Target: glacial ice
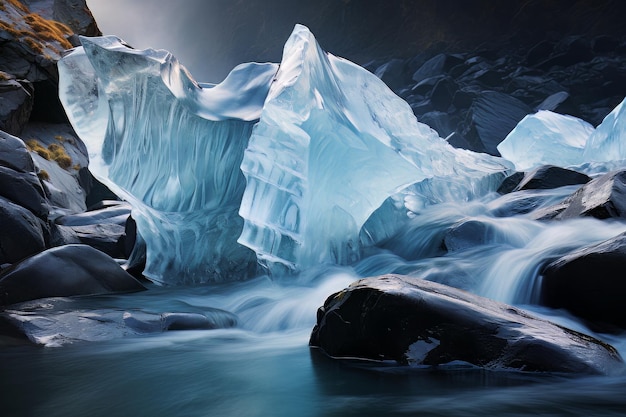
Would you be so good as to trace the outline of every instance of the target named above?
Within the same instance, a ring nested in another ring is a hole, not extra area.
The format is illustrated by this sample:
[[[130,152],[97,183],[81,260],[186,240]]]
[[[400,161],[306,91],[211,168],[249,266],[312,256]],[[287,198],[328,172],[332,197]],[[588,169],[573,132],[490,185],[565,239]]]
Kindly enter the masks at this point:
[[[427,126],[416,121],[410,107],[375,76],[351,62],[323,52],[306,26],[297,25],[286,44],[281,65],[249,63],[236,67],[220,85],[197,84],[169,52],[158,50],[132,50],[116,37],[82,38],[83,45],[59,61],[60,97],[72,124],[89,149],[91,171],[131,202],[139,231],[147,246],[146,276],[160,283],[193,283],[241,279],[253,273],[257,261],[274,271],[299,269],[321,263],[347,264],[358,259],[362,246],[390,234],[383,217],[391,212],[419,212],[421,207],[444,200],[465,200],[495,188],[511,165],[503,159],[453,148]]]
[[[594,131],[594,126],[576,117],[556,113],[546,110],[542,110],[536,113],[528,115],[523,119],[516,126],[497,147],[498,150],[503,157],[514,163],[516,170],[521,171],[529,170],[542,165],[555,165],[564,167],[578,165],[584,162],[583,155],[588,138]]]
[[[584,160],[587,162],[596,162],[617,161],[626,160],[626,123],[626,97],[622,102],[611,111],[604,119],[589,138],[584,149]]]
[[[60,97],[73,127],[88,147],[91,171],[131,203],[138,230],[147,243],[147,263],[144,275],[160,283],[220,281],[244,278],[256,272],[256,260],[252,251],[235,243],[243,223],[237,213],[245,185],[239,166],[254,122],[258,117],[271,80],[276,71],[277,64],[246,64],[236,67],[221,85],[212,86],[197,84],[170,53],[152,50],[138,51],[128,48],[119,38],[110,37],[82,38],[83,47],[74,50],[59,62],[60,82]]]

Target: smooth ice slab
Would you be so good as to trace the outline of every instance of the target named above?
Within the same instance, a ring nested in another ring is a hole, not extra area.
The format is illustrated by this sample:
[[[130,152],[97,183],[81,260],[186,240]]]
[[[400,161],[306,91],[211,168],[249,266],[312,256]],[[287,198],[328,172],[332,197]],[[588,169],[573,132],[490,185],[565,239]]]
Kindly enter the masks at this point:
[[[133,215],[137,221],[138,231],[146,241],[147,255],[146,276],[161,283],[191,283],[242,279],[254,273],[256,269],[255,253],[235,242],[244,223],[237,213],[245,185],[239,166],[254,122],[259,117],[271,80],[277,69],[277,64],[245,64],[234,69],[224,82],[216,86],[202,86],[196,83],[172,55],[165,51],[131,49],[116,37],[81,38],[83,45],[59,61],[60,83],[60,97],[73,126],[89,149],[91,171],[133,204]]]
[[[451,194],[462,199],[487,183],[486,177],[500,174],[509,167],[501,159],[453,148],[426,125],[418,123],[409,105],[397,96],[377,77],[353,63],[324,53],[307,27],[297,25],[285,46],[280,68],[270,89],[259,120],[254,129],[241,166],[247,181],[240,213],[245,220],[243,231],[239,242],[255,250],[260,261],[270,267],[282,265],[288,269],[297,270],[321,263],[349,263],[359,258],[361,246],[359,232],[370,215],[389,197],[405,192],[423,205],[436,200],[452,188]],[[431,179],[426,186],[405,191],[411,184],[424,183]]]
[[[572,116],[564,115],[545,110],[541,110],[522,119],[518,124],[497,147],[502,156],[515,164],[515,168],[519,171],[526,171],[542,165],[554,165],[564,167],[581,164],[585,161],[583,154],[587,141],[594,131],[593,125]]]

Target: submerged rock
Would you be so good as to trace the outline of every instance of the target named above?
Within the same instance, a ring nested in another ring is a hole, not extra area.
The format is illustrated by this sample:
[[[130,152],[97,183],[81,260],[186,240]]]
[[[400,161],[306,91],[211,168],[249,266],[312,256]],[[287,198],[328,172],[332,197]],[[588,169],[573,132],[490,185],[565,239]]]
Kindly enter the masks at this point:
[[[582,248],[560,258],[546,266],[542,272],[543,277],[541,282],[541,302],[548,306],[556,308],[564,308],[577,316],[595,323],[607,324],[626,329],[626,317],[624,313],[624,299],[626,299],[626,280],[623,272],[626,268],[626,234],[622,233],[613,239],[594,245]]]
[[[236,315],[224,310],[213,308],[205,308],[200,312],[178,311],[160,311],[149,308],[129,308],[122,306],[115,307],[116,300],[111,297],[95,297],[88,300],[73,298],[53,298],[37,301],[30,301],[14,305],[0,313],[0,335],[12,337],[26,337],[30,342],[48,347],[56,347],[77,342],[97,342],[169,331],[196,330],[206,330],[235,327],[238,320]]]
[[[67,245],[50,249],[33,256],[3,271],[0,275],[0,305],[6,305],[34,299],[49,297],[64,297],[68,296],[140,291],[146,289],[143,285],[119,266],[112,258],[97,250],[85,245]]]
[[[383,361],[394,361],[401,365],[428,366],[442,365],[455,361],[461,361],[489,369],[511,369],[534,372],[553,372],[605,374],[623,366],[622,359],[614,348],[591,337],[530,316],[522,310],[437,283],[396,275],[359,280],[346,289],[329,297],[319,310],[317,323],[311,335],[310,345],[319,347],[329,356],[337,358],[358,358]]]

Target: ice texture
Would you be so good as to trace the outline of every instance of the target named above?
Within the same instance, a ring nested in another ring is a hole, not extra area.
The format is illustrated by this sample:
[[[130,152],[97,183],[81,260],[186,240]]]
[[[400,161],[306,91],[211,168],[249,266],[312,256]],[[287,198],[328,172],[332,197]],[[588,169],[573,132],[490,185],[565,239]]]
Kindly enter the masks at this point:
[[[416,207],[448,197],[464,200],[475,191],[484,192],[501,179],[500,175],[509,167],[502,159],[453,148],[429,127],[418,122],[408,104],[392,92],[380,79],[352,62],[324,53],[307,27],[297,25],[285,46],[280,68],[271,86],[259,120],[254,129],[241,166],[247,181],[240,212],[245,221],[239,242],[253,249],[261,263],[271,267],[282,266],[289,270],[298,270],[322,263],[345,264],[358,260],[362,245],[359,234],[364,223],[387,198],[394,196],[399,200],[411,199]]]
[[[194,283],[242,279],[254,273],[257,260],[275,273],[285,270],[294,271],[320,263],[351,263],[359,258],[362,248],[392,234],[408,211],[416,213],[425,205],[448,200],[464,200],[497,187],[511,164],[500,158],[453,148],[426,125],[417,122],[408,104],[394,94],[381,80],[355,64],[323,52],[307,28],[298,24],[286,44],[281,64],[243,64],[235,68],[220,85],[197,84],[169,52],[158,50],[133,50],[116,37],[82,38],[82,45],[59,61],[60,97],[72,124],[89,149],[92,172],[133,205],[133,215],[147,248],[146,276],[157,282],[169,284]],[[386,216],[397,216],[393,221],[386,221]]]
[[[586,162],[595,162],[620,161],[626,159],[626,104],[625,106],[626,98],[621,103],[614,108],[605,118],[588,140],[584,152],[584,158]]]
[[[501,155],[513,163],[518,171],[530,170],[541,165],[555,165],[564,167],[578,165],[584,162],[583,152],[589,138],[594,131],[594,126],[576,117],[556,113],[546,110],[541,110],[534,114],[526,115],[497,147]]]
[[[247,64],[239,66],[218,86],[198,85],[169,52],[156,50],[132,50],[116,37],[107,36],[98,38],[80,38],[84,47],[76,49],[59,62],[60,82],[60,97],[73,127],[89,148],[91,172],[131,202],[139,233],[145,239],[147,248],[147,263],[144,274],[154,281],[165,283],[193,283],[242,279],[256,272],[256,260],[252,251],[236,243],[243,224],[238,212],[246,181],[238,168],[254,122],[258,118],[271,80],[277,69],[277,64]]]

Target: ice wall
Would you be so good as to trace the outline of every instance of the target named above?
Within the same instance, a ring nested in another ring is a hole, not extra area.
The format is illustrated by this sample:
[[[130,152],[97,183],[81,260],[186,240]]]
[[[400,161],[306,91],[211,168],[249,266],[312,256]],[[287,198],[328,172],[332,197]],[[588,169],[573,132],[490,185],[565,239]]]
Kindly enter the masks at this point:
[[[255,250],[260,261],[271,267],[280,266],[297,270],[321,263],[349,263],[359,258],[361,246],[359,231],[370,216],[390,196],[403,201],[405,193],[416,206],[448,198],[467,199],[475,192],[483,192],[500,180],[502,172],[510,167],[501,159],[452,148],[427,125],[418,123],[409,105],[397,96],[377,77],[353,63],[323,52],[307,27],[297,25],[285,46],[280,68],[270,89],[259,120],[254,129],[241,166],[247,182],[240,212],[245,221],[239,242]],[[407,189],[411,184],[421,185]]]
[[[139,231],[148,246],[146,275],[160,283],[193,283],[242,279],[254,273],[257,260],[275,272],[294,271],[320,263],[349,263],[358,259],[362,246],[390,235],[401,221],[385,222],[385,216],[417,212],[425,205],[452,199],[465,200],[497,186],[510,165],[502,159],[452,148],[429,127],[417,122],[409,106],[376,77],[353,63],[324,53],[306,27],[297,25],[285,46],[282,64],[243,64],[234,69],[224,82],[216,86],[197,84],[167,51],[132,50],[116,37],[82,38],[83,45],[59,61],[61,100],[74,127],[89,148],[92,172],[131,202]],[[363,234],[363,226],[370,217],[369,229]]]
[[[199,86],[167,51],[131,50],[115,37],[81,38],[83,47],[75,50],[59,62],[60,82],[60,97],[73,126],[88,147],[92,172],[133,204],[133,214],[147,245],[147,263],[145,275],[160,283],[192,283],[242,279],[256,272],[256,260],[253,252],[235,242],[244,222],[237,214],[245,185],[239,166],[254,122],[258,118],[271,80],[277,69],[277,64],[246,64],[235,68],[224,82],[216,86]]]

